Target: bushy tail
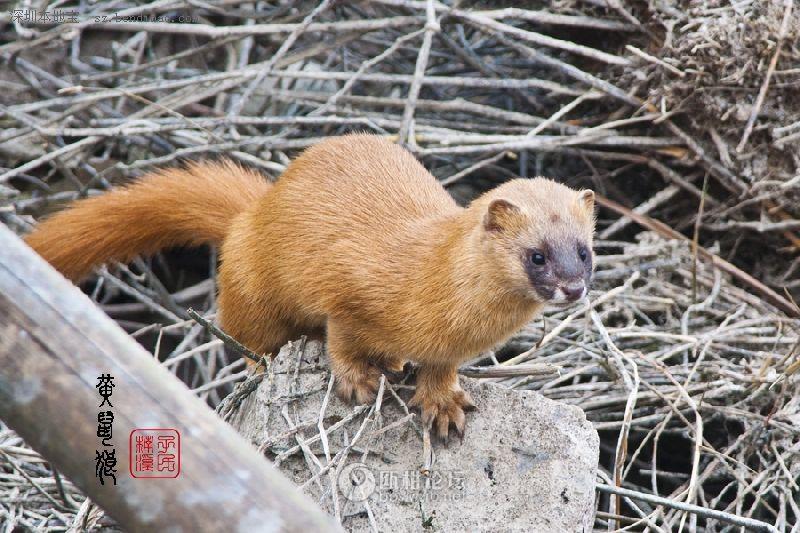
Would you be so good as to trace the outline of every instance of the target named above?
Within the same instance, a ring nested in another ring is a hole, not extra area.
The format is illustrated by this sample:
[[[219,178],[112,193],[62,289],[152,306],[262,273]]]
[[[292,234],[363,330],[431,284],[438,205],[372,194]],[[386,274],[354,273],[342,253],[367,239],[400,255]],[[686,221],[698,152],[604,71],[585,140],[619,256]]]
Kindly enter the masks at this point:
[[[93,268],[111,260],[126,262],[141,254],[149,255],[167,247],[221,242],[225,237],[234,216],[246,209],[268,191],[270,184],[258,173],[241,167],[229,161],[190,164],[186,168],[161,170],[144,176],[132,184],[96,197],[76,201],[66,209],[48,218],[26,237],[26,242],[66,277],[76,281],[88,275]]]

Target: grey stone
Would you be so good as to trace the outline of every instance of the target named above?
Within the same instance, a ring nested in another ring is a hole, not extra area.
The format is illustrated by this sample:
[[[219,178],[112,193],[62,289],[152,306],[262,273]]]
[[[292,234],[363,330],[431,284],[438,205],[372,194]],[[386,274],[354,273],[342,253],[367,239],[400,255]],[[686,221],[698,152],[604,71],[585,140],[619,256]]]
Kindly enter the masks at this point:
[[[470,393],[478,408],[469,413],[463,442],[452,438],[447,446],[434,441],[432,465],[426,476],[424,447],[417,415],[408,417],[402,405],[387,391],[377,414],[374,405],[357,407],[344,404],[329,391],[330,375],[320,343],[298,342],[285,346],[267,373],[256,387],[238,406],[233,403],[223,408],[232,424],[277,463],[278,467],[328,512],[340,518],[346,530],[367,531],[372,527],[380,531],[501,531],[591,532],[594,512],[594,483],[599,451],[598,435],[579,408],[552,401],[534,392],[511,390],[488,382],[461,378],[462,386]],[[323,416],[328,454],[335,465],[309,482],[328,462],[318,425],[325,397],[329,400]],[[413,391],[407,386],[394,384],[393,389],[407,401]],[[253,382],[241,386],[243,391],[257,384]]]

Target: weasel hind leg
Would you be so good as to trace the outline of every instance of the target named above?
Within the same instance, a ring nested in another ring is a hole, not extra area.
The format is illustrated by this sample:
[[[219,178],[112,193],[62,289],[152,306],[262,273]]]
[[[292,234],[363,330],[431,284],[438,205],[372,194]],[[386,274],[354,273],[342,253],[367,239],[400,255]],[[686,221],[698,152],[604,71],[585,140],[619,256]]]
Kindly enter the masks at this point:
[[[329,319],[327,330],[327,344],[331,367],[335,381],[337,395],[345,401],[354,401],[359,404],[368,403],[375,398],[380,382],[380,370],[371,363],[368,352],[361,346],[347,328]]]
[[[265,355],[274,358],[279,352],[281,347],[290,341],[300,337],[296,329],[283,321],[277,320],[259,323],[250,325],[246,328],[238,328],[236,323],[227,325],[223,318],[222,327],[224,331],[257,355]],[[253,366],[257,363],[246,357],[248,368]]]
[[[219,291],[217,300],[221,327],[224,331],[257,355],[266,355],[277,356],[282,346],[305,335],[310,339],[321,340],[324,336],[325,316],[310,314],[294,300],[294,291],[277,283],[270,275],[265,275],[262,284],[244,283],[239,273],[253,271],[253,265],[242,261],[242,257],[248,257],[248,253],[241,248],[242,243],[238,241],[227,242],[223,245],[222,262],[220,266],[218,283]],[[261,264],[265,272],[274,272],[273,265]]]
[[[224,331],[257,355],[270,355],[274,358],[284,345],[305,335],[311,339],[320,340],[324,335],[324,330],[321,324],[316,323],[310,319],[300,320],[279,315],[272,307],[264,306],[257,309],[250,308],[249,312],[245,308],[225,304],[221,293],[220,298],[220,320],[221,326]]]

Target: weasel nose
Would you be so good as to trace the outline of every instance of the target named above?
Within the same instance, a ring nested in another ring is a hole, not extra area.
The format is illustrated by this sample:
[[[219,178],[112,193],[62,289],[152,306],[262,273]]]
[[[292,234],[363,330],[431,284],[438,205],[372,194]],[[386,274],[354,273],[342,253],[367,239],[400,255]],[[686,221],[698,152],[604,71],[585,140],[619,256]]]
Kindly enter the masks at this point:
[[[581,283],[567,285],[562,288],[565,296],[568,301],[572,302],[576,301],[580,299],[584,296],[586,291],[585,285],[582,281]]]

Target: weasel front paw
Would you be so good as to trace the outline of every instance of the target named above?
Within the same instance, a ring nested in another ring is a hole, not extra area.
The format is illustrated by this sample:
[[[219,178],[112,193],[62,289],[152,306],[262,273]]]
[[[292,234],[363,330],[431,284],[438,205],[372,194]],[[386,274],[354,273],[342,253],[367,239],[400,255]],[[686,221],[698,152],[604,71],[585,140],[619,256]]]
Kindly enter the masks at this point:
[[[467,393],[460,388],[433,395],[426,394],[418,390],[408,405],[420,407],[422,412],[422,421],[426,428],[430,429],[435,427],[436,433],[442,440],[447,441],[450,425],[454,427],[459,436],[463,438],[465,426],[465,410],[472,410],[475,406]]]
[[[380,379],[380,373],[378,369],[369,365],[365,365],[362,367],[352,367],[342,372],[334,372],[336,389],[337,395],[343,400],[347,402],[354,402],[357,404],[364,404],[372,402],[375,398],[379,387]]]

